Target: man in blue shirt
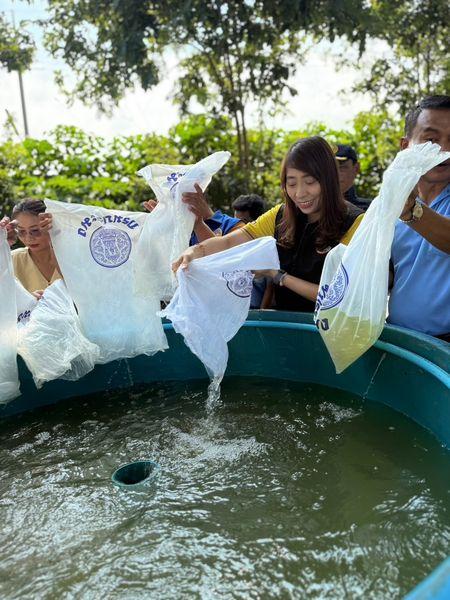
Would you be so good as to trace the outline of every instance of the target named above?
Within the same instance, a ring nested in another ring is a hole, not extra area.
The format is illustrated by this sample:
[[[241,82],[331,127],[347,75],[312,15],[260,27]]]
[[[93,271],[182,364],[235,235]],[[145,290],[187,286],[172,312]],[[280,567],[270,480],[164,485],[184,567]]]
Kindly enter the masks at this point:
[[[212,210],[200,186],[195,184],[195,192],[185,192],[182,196],[182,201],[186,204],[196,217],[194,225],[194,229],[191,236],[189,245],[192,246],[211,237],[225,235],[238,228],[243,227],[245,223],[241,219],[229,216],[223,213],[219,210],[215,211]],[[151,212],[157,204],[157,200],[150,200],[143,203],[144,207]]]
[[[419,181],[416,193],[411,195],[396,226],[391,256],[393,267],[393,285],[390,296],[388,322],[419,331],[450,341],[450,159],[425,173]],[[402,140],[402,148],[429,141],[439,144],[443,150],[450,151],[450,96],[427,96],[405,118],[405,136]]]
[[[182,201],[187,204],[196,217],[194,228],[190,241],[190,247],[210,237],[226,235],[232,231],[245,225],[240,219],[226,215],[219,210],[214,212],[211,208],[200,186],[195,184],[195,192],[185,192],[182,196]]]

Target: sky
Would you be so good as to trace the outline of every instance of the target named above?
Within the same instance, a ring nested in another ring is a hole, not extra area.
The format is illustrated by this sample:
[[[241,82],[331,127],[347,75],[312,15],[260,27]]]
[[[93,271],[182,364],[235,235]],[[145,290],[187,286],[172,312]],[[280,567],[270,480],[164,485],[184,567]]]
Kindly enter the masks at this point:
[[[169,98],[176,82],[177,60],[174,55],[168,55],[167,60],[166,76],[159,85],[146,92],[139,88],[129,91],[110,116],[101,115],[96,109],[85,106],[78,100],[69,106],[66,99],[54,82],[54,70],[58,68],[70,77],[70,70],[60,61],[55,60],[44,50],[39,34],[33,29],[38,48],[35,63],[23,76],[29,130],[32,137],[41,137],[57,125],[75,125],[87,131],[109,138],[118,135],[129,135],[143,133],[167,134],[170,127],[179,121],[177,110]],[[340,128],[347,127],[357,112],[370,109],[371,103],[367,97],[360,96],[352,97],[345,92],[360,76],[360,72],[352,67],[337,71],[335,62],[329,52],[331,44],[321,43],[311,50],[305,63],[299,67],[290,84],[298,90],[298,95],[288,100],[288,113],[268,121],[265,125],[287,129],[297,129],[312,121],[320,121],[331,127]],[[17,73],[8,73],[4,69],[0,71],[0,135],[7,116],[6,110],[14,116],[19,132],[23,134],[23,124]],[[33,19],[46,16],[45,0],[35,0],[31,5],[21,0],[0,0],[0,11],[11,20],[13,10],[16,24],[25,19]],[[373,48],[372,53],[379,52],[379,48]],[[250,115],[250,126],[254,124]]]

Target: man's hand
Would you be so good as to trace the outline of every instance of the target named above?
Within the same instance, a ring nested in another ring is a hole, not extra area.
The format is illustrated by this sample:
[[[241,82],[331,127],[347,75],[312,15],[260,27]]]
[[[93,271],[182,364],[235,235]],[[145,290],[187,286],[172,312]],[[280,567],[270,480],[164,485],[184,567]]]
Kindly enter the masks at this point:
[[[399,219],[403,219],[407,220],[412,217],[412,211],[416,200],[419,196],[418,186],[416,185],[409,195]]]
[[[194,185],[196,192],[187,192],[183,193],[182,197],[182,201],[189,206],[189,209],[193,212],[196,217],[204,220],[210,218],[214,213],[210,207],[203,192],[201,188],[198,184]]]
[[[158,203],[157,200],[153,199],[150,199],[150,200],[142,202],[143,207],[149,212],[152,212],[156,207]]]
[[[32,295],[39,301],[43,296],[44,292],[44,290],[37,290],[33,292],[32,291]]]
[[[17,235],[15,229],[16,221],[11,221],[9,217],[5,216],[0,221],[0,228],[5,229],[7,233],[7,240],[10,247],[15,243],[17,239]]]

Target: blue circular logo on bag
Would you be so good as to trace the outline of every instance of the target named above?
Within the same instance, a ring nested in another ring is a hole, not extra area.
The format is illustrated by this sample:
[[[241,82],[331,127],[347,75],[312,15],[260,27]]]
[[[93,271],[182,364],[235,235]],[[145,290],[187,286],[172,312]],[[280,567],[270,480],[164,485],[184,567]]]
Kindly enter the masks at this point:
[[[125,263],[129,258],[132,246],[131,239],[127,233],[117,228],[111,227],[100,227],[95,230],[90,239],[90,249],[93,259],[101,266],[108,268],[115,268]]]
[[[236,270],[231,272],[222,273],[222,277],[226,282],[227,288],[235,295],[242,298],[250,297],[252,291],[253,281],[253,274],[249,271]]]
[[[330,309],[338,305],[342,301],[349,282],[349,277],[342,263],[341,263],[328,289],[320,308],[323,310]]]

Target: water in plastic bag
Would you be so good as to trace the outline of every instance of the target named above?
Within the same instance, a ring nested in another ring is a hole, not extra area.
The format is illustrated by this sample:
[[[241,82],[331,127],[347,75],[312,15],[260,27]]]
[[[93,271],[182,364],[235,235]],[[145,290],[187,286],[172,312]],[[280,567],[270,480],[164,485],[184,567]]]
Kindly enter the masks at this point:
[[[0,404],[5,403],[16,397],[20,394],[17,361],[17,316],[16,293],[16,281],[14,276],[10,250],[7,240],[7,235],[4,229],[0,228]]]
[[[219,383],[225,372],[228,359],[228,351],[227,342],[233,338],[246,319],[249,311],[253,279],[252,270],[279,269],[279,260],[274,237],[263,237],[224,251],[192,261],[187,269],[178,269],[177,273],[179,284],[172,301],[160,314],[172,321],[175,331],[183,335],[185,342],[191,350],[204,364],[210,377]]]
[[[331,250],[326,258],[321,278],[315,312],[315,322],[330,354],[338,373],[343,371],[373,345],[380,335],[384,325],[386,315],[388,292],[389,260],[396,222],[402,212],[405,202],[422,175],[432,168],[450,157],[450,153],[441,151],[439,145],[428,143],[413,146],[399,152],[384,174],[379,194],[371,204],[347,248],[341,244]]]
[[[16,299],[17,321],[18,324],[21,325],[25,324],[29,319],[31,315],[31,311],[35,308],[38,302],[35,296],[26,290],[20,282],[16,278]]]
[[[151,355],[168,347],[160,318],[156,314],[160,307],[158,298],[150,293],[143,296],[135,296],[135,278],[141,279],[144,284],[150,283],[145,278],[149,276],[146,262],[150,257],[144,254],[137,259],[134,250],[143,230],[146,220],[152,216],[146,213],[128,212],[76,204],[69,204],[46,200],[47,209],[53,216],[53,226],[50,232],[53,246],[59,266],[70,295],[76,305],[83,334],[92,342],[100,347],[98,362],[103,363],[122,358],[129,358],[142,354]]]
[[[59,378],[73,380],[78,379],[93,369],[100,355],[100,348],[91,342],[82,334],[80,322],[64,281],[57,280],[45,290],[43,295],[27,319],[19,323],[18,336],[18,352],[24,360],[33,377],[35,383],[38,388],[44,383]]]
[[[196,183],[205,191],[215,173],[217,173],[230,158],[230,152],[222,151],[210,155],[193,165],[172,165],[154,164],[145,167],[138,172],[147,182],[155,193],[158,203],[145,224],[143,233],[136,247],[137,262],[142,262],[141,257],[148,257],[145,262],[147,273],[144,279],[136,278],[136,292],[144,296],[150,289],[141,282],[148,281],[160,300],[169,301],[176,288],[176,280],[172,272],[171,265],[188,246],[196,217],[181,200],[182,193],[195,191],[194,184]]]

